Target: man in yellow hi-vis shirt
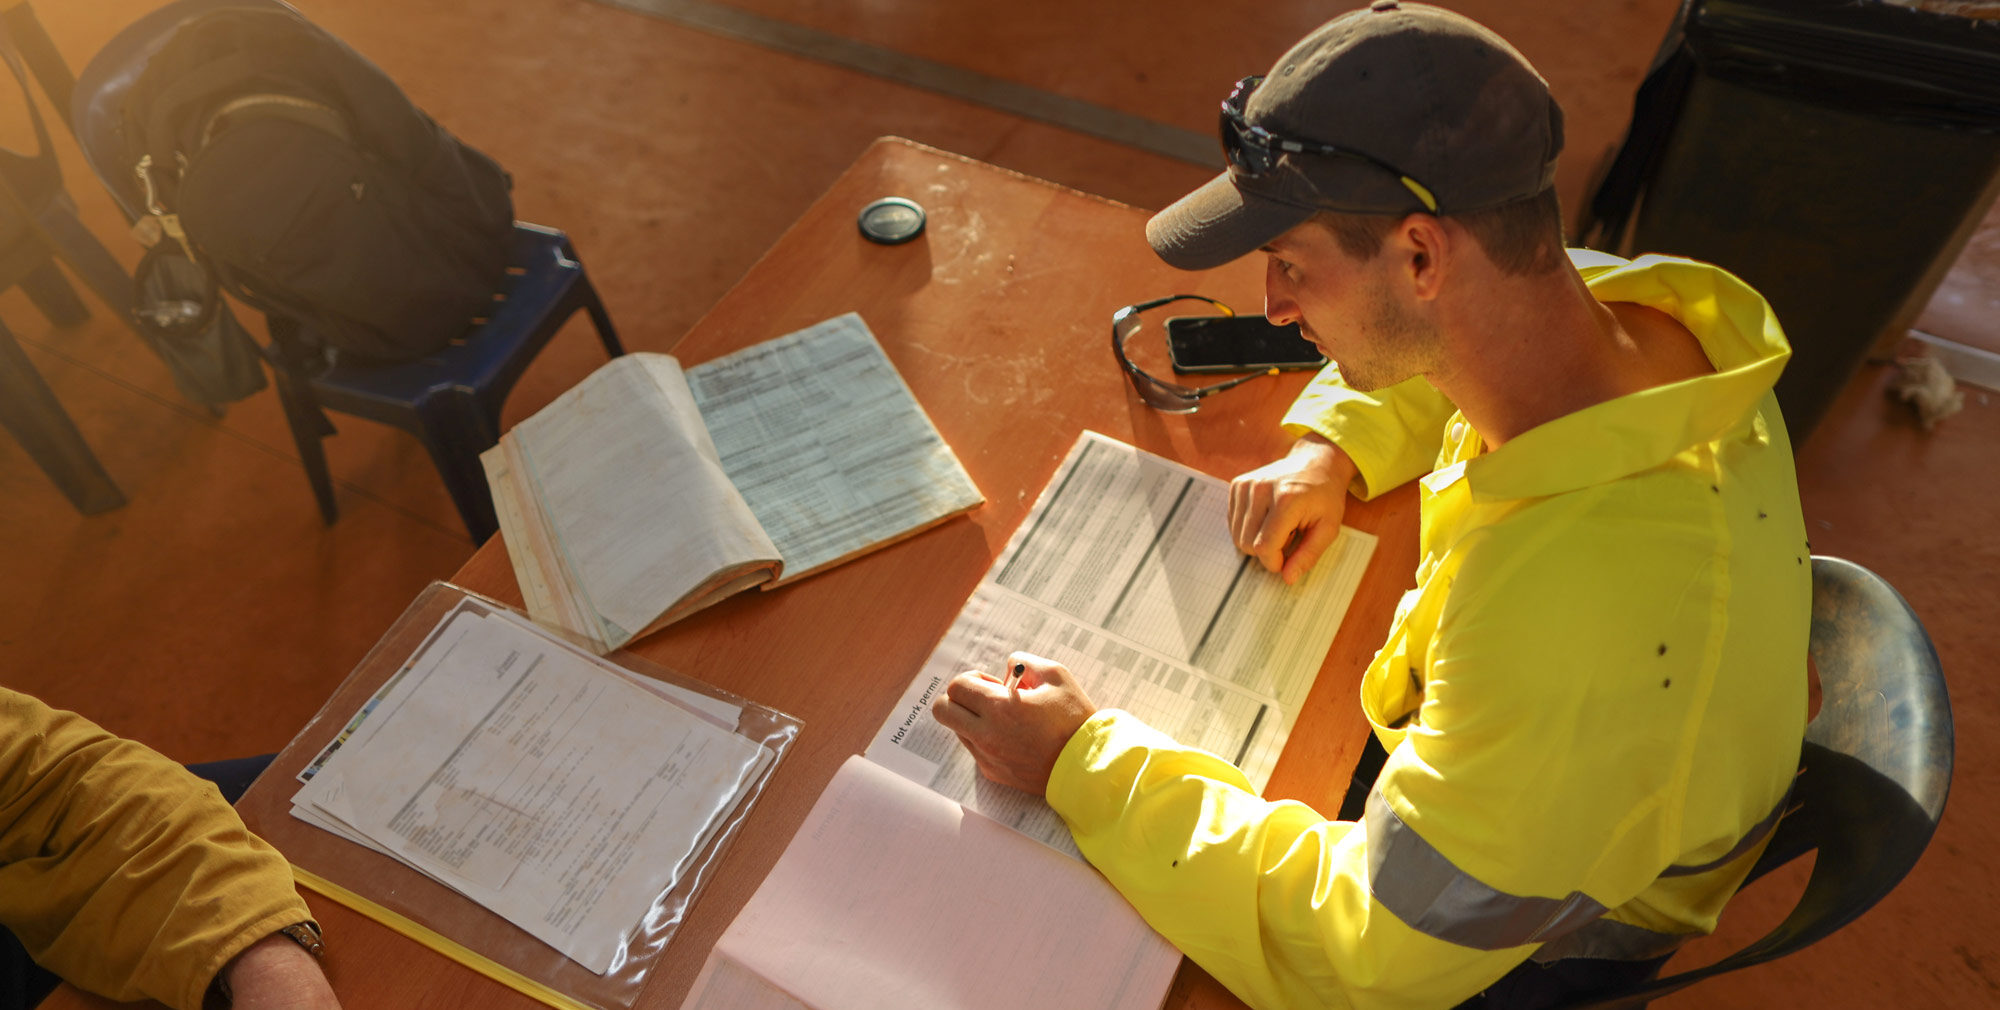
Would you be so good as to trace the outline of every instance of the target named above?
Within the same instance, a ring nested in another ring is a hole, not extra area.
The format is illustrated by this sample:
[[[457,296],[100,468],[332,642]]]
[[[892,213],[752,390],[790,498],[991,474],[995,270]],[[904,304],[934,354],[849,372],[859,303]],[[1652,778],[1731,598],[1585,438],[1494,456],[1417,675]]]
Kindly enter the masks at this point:
[[[1200,270],[1260,251],[1267,259],[1267,315],[1299,326],[1333,361],[1285,419],[1299,440],[1285,457],[1234,482],[1230,522],[1239,547],[1294,580],[1334,537],[1348,492],[1367,497],[1414,479],[1421,483],[1422,530],[1417,576],[1362,684],[1361,703],[1387,756],[1356,821],[1332,820],[1296,802],[1265,802],[1227,761],[1180,745],[1120,710],[1098,710],[1059,665],[1025,656],[1018,688],[977,672],[959,676],[933,708],[995,780],[1048,796],[1085,854],[1161,933],[1255,1007],[1535,1006],[1648,977],[1686,936],[1706,932],[1761,850],[1793,778],[1805,719],[1810,570],[1787,433],[1770,390],[1790,351],[1765,301],[1726,272],[1686,260],[1564,252],[1552,183],[1562,118],[1542,79],[1506,42],[1467,19],[1426,5],[1379,0],[1308,35],[1261,78],[1246,78],[1222,105],[1229,171],[1153,218],[1147,237],[1170,265]]]

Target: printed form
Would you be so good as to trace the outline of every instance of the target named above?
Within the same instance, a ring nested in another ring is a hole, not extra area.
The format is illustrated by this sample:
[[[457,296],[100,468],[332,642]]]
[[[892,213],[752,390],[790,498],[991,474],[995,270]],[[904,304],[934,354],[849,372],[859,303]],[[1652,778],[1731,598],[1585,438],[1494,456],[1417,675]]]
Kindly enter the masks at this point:
[[[969,669],[1001,674],[1007,653],[1022,650],[1066,664],[1100,707],[1124,709],[1180,741],[1234,761],[1259,790],[1266,784],[1375,548],[1374,536],[1348,527],[1305,579],[1293,587],[1235,549],[1227,529],[1228,482],[1091,432],[1084,433],[868,748],[868,758],[1050,846],[1076,854],[1066,827],[1044,800],[985,780],[955,736],[932,718],[929,704],[954,676]]]
[[[295,796],[293,814],[387,854],[474,899],[600,975],[614,966],[651,905],[689,866],[772,756],[768,748],[733,733],[727,711],[708,704],[699,712],[625,676],[612,675],[610,664],[547,637],[512,615],[464,605],[440,623],[408,665],[358,712],[345,732],[301,774],[309,779]]]
[[[802,576],[981,504],[984,499],[858,314],[849,313],[687,369],[686,380],[727,475],[783,557],[784,569],[777,584]]]
[[[662,600],[678,600],[715,571],[750,560],[778,558],[780,549],[741,502],[675,358],[644,353],[621,359],[564,394],[514,431],[523,471],[539,490],[554,541],[572,571],[572,580],[594,637],[619,646],[658,617]],[[635,420],[634,412],[655,414],[659,422]]]

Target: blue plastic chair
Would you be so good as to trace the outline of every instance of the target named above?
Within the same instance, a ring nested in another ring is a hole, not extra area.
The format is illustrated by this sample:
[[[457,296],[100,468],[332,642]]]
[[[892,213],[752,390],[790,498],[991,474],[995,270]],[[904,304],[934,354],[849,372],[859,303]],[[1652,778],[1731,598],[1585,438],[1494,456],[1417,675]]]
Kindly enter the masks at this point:
[[[309,343],[297,320],[267,312],[272,340],[263,350],[323,518],[330,524],[338,514],[321,440],[335,431],[323,410],[332,410],[392,425],[415,434],[424,443],[474,542],[482,542],[498,528],[491,497],[477,456],[498,441],[500,412],[506,396],[532,360],[576,311],[586,310],[608,355],[624,354],[609,317],[565,234],[553,229],[517,222],[512,236],[507,285],[488,318],[439,351],[414,361],[390,364],[338,362],[317,374],[297,349]],[[147,14],[113,38],[78,75],[71,108],[72,125],[89,164],[132,220],[143,214],[143,193],[120,152],[129,148],[118,113],[125,94],[172,32],[187,19],[220,7],[288,7],[273,0],[180,0]]]
[[[442,350],[412,361],[382,366],[338,362],[319,375],[304,379],[299,369],[276,368],[277,385],[323,514],[329,523],[335,516],[331,484],[318,442],[316,406],[392,425],[415,434],[424,443],[474,541],[482,542],[498,528],[490,492],[478,456],[499,440],[501,409],[508,393],[536,355],[576,311],[587,310],[607,354],[615,358],[624,352],[609,318],[565,234],[553,229],[516,221],[509,255],[508,284],[491,317]]]
[[[66,111],[71,94],[67,71],[28,3],[16,3],[0,11],[0,59],[6,74],[18,87],[36,144],[33,154],[0,148],[0,288],[19,285],[54,326],[74,326],[88,317],[88,310],[54,263],[59,256],[93,292],[129,326],[134,284],[116,259],[83,224],[64,185],[49,131],[30,91],[28,61],[53,105]]]

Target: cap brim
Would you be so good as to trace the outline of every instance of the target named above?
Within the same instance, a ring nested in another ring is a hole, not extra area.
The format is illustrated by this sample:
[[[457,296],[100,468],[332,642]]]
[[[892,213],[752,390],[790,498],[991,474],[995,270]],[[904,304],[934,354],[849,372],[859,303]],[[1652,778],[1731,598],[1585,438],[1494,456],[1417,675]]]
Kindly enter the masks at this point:
[[[1316,214],[1313,209],[1285,204],[1242,192],[1226,172],[1154,215],[1146,225],[1147,242],[1167,264],[1182,270],[1209,270],[1250,253]]]

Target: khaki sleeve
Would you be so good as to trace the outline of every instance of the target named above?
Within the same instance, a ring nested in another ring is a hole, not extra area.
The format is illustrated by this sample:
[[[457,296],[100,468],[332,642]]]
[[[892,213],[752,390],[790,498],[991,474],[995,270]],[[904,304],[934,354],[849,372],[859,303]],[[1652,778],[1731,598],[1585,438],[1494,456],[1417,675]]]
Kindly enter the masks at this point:
[[[236,954],[275,930],[311,917],[282,855],[248,830],[214,786],[144,745],[113,736],[81,716],[51,708],[25,695],[0,688],[0,839],[0,921],[15,932],[36,962],[84,989],[123,1001],[151,998],[183,1010],[198,1010],[214,974]]]

